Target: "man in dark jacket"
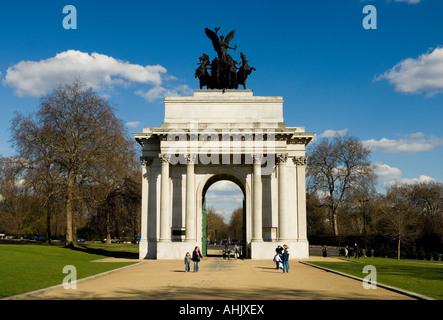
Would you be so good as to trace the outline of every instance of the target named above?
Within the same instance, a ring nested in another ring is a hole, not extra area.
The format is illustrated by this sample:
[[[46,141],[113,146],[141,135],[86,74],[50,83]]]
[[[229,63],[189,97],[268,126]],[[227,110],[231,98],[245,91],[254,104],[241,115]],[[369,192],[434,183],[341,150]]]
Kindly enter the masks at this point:
[[[283,269],[283,273],[288,273],[289,271],[289,253],[288,249],[285,248],[283,253],[282,255]]]

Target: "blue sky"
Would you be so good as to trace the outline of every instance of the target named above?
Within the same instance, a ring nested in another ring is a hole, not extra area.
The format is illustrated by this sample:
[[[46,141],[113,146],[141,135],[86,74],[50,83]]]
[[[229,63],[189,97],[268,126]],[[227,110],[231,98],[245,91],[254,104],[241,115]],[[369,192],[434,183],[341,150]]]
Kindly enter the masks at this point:
[[[215,54],[210,41],[204,34],[204,28],[221,27],[219,34],[226,34],[234,28],[236,32],[232,43],[238,45],[238,50],[229,52],[238,61],[240,52],[245,52],[251,66],[257,68],[246,82],[256,95],[284,96],[284,119],[288,126],[304,126],[306,130],[324,136],[340,132],[356,136],[373,150],[371,159],[377,166],[382,188],[394,182],[412,183],[416,181],[443,181],[441,162],[443,155],[443,0],[422,0],[256,1],[70,1],[48,0],[42,2],[17,0],[0,2],[0,156],[14,155],[9,142],[10,121],[16,111],[27,113],[37,110],[40,96],[60,83],[79,77],[108,98],[117,110],[117,116],[127,123],[128,132],[141,132],[143,127],[160,126],[164,116],[163,99],[165,95],[190,95],[199,85],[193,74],[200,55],[205,52],[212,58]],[[77,11],[77,29],[65,30],[62,23],[66,15],[62,13],[64,5],[74,5]],[[375,6],[377,15],[377,29],[364,30],[362,22],[366,15],[362,11],[366,5]],[[230,190],[229,184],[219,187],[220,192]]]

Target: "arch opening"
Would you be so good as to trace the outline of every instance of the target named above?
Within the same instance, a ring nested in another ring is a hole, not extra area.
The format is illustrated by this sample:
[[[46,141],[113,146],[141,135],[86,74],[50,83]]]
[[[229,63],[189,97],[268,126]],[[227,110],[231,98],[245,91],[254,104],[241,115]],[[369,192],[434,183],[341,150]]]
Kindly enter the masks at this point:
[[[226,259],[234,259],[236,249],[240,251],[239,258],[246,255],[246,214],[246,206],[245,201],[246,195],[244,185],[236,177],[226,174],[217,174],[208,179],[203,189],[202,202],[202,206],[203,210],[202,215],[202,244],[203,254],[209,256],[222,256]]]

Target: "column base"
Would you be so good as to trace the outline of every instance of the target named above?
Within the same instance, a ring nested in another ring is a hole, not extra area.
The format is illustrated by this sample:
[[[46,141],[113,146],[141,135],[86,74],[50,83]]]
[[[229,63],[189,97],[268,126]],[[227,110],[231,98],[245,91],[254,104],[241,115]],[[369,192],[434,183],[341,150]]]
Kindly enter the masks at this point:
[[[158,242],[157,247],[156,258],[160,260],[161,259],[184,259],[186,252],[192,253],[192,252],[197,245],[201,248],[199,243],[193,242],[173,242]]]
[[[289,247],[290,259],[305,259],[309,258],[309,244],[307,240],[280,240],[273,242],[263,242],[251,241],[250,245],[251,247],[251,259],[272,259],[275,255],[275,250],[279,244],[281,247],[285,244]]]
[[[251,241],[250,245],[251,255],[251,259],[255,260],[264,259],[272,259],[275,254],[275,248],[277,247],[277,243],[271,242],[266,242],[262,241]]]
[[[141,260],[146,258],[148,254],[148,243],[147,239],[141,239],[139,243],[139,259]]]
[[[157,243],[155,240],[141,239],[139,245],[139,259],[156,259]]]

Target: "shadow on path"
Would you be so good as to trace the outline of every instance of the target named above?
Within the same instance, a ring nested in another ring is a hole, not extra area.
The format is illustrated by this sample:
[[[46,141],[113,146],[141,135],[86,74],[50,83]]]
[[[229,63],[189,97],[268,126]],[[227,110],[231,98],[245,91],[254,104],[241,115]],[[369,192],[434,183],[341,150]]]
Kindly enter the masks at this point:
[[[117,258],[134,259],[134,260],[139,258],[139,254],[135,252],[121,251],[116,251],[106,250],[102,248],[93,248],[85,246],[80,246],[76,247],[65,247],[65,248],[86,253],[91,254],[102,256]]]
[[[189,287],[176,287],[166,286],[153,290],[148,288],[145,290],[136,289],[120,290],[109,292],[113,296],[119,296],[121,300],[215,300],[332,300],[349,300],[349,295],[336,293],[332,296],[330,291],[308,290],[284,288],[266,288],[254,287],[232,288],[220,288],[216,287],[212,288],[205,287],[201,288]],[[87,294],[83,293],[77,295],[74,294],[70,295],[70,299],[109,299],[106,295],[98,296],[92,292]],[[352,300],[368,300],[368,295],[354,295]]]

